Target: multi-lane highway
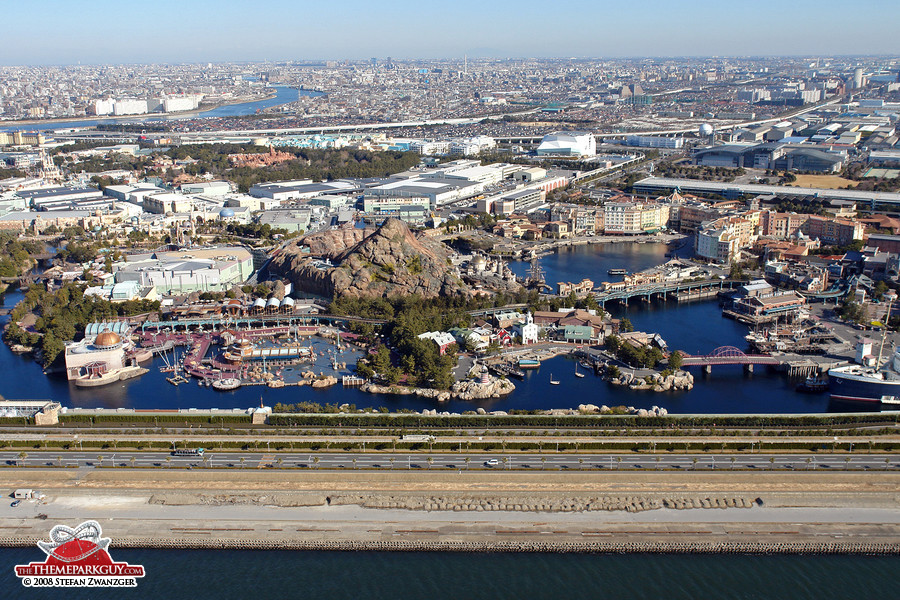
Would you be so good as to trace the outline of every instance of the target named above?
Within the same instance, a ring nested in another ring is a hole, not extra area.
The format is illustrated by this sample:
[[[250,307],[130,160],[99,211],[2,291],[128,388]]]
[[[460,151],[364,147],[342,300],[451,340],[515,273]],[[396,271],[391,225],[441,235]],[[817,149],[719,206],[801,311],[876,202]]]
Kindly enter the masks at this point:
[[[4,467],[64,467],[95,468],[126,467],[191,468],[266,468],[338,470],[343,469],[502,470],[686,470],[708,471],[713,470],[830,470],[895,470],[900,468],[900,455],[868,454],[830,454],[820,455],[798,454],[639,454],[443,454],[325,453],[207,452],[202,456],[176,456],[166,452],[24,452],[8,452],[0,452],[0,464]]]

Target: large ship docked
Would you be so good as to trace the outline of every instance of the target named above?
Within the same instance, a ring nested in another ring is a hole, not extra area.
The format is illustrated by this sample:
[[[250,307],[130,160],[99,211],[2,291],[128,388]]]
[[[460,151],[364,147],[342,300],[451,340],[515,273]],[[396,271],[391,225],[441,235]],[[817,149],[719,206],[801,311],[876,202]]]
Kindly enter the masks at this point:
[[[828,371],[832,399],[847,402],[859,402],[889,404],[900,404],[900,349],[896,350],[887,365],[881,366],[881,351],[877,360],[871,363],[871,340],[863,340],[859,345],[857,351],[857,362],[863,363],[833,368]],[[882,350],[884,344],[882,338]]]

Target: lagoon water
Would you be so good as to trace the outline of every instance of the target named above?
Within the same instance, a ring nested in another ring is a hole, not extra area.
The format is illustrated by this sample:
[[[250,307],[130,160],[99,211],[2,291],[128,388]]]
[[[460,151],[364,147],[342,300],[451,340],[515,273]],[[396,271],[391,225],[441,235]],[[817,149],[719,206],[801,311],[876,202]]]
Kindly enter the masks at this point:
[[[372,395],[338,385],[329,389],[246,387],[230,392],[220,392],[191,383],[173,387],[157,369],[164,364],[161,358],[154,359],[149,373],[139,378],[94,389],[78,389],[59,375],[47,376],[31,358],[12,354],[6,344],[0,344],[0,370],[17,375],[0,382],[0,394],[10,399],[53,398],[70,407],[151,408],[247,408],[263,402],[267,405],[307,401],[377,407],[384,406],[392,410],[436,408],[458,412],[481,407],[490,410],[572,408],[581,403],[633,406],[644,409],[657,404],[672,413],[740,413],[759,412],[808,413],[829,411],[828,394],[799,394],[794,389],[796,383],[780,373],[759,369],[753,374],[745,374],[741,367],[716,367],[709,376],[695,370],[695,388],[688,392],[655,393],[617,388],[592,375],[582,378],[574,378],[575,362],[562,356],[544,362],[539,370],[527,372],[524,382],[516,380],[517,391],[504,398],[474,402],[452,401],[443,405],[414,396]],[[723,317],[715,300],[683,304],[659,300],[648,304],[634,301],[628,308],[614,305],[607,307],[615,317],[627,316],[638,330],[659,332],[672,349],[680,349],[692,354],[705,354],[722,345],[745,347],[746,326]],[[601,282],[608,268],[624,268],[634,272],[665,261],[665,244],[605,244],[572,248],[540,259],[549,281],[578,281],[585,276]],[[2,306],[13,306],[21,297],[20,292],[9,292],[2,297]],[[527,270],[527,263],[513,263],[513,270]],[[550,386],[550,374],[562,384]]]

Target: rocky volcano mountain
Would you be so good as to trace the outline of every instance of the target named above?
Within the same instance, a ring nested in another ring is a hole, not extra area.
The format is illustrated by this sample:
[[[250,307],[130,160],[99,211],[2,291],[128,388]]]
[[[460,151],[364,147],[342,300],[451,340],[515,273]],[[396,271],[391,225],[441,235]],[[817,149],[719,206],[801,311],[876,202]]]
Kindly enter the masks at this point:
[[[297,289],[327,297],[346,295],[361,297],[387,297],[416,294],[426,297],[463,294],[470,292],[468,286],[460,280],[449,260],[450,252],[442,243],[414,235],[403,221],[390,219],[377,229],[359,229],[333,230],[312,234],[296,240],[270,262],[270,270],[289,279]],[[325,258],[332,264],[322,264]]]

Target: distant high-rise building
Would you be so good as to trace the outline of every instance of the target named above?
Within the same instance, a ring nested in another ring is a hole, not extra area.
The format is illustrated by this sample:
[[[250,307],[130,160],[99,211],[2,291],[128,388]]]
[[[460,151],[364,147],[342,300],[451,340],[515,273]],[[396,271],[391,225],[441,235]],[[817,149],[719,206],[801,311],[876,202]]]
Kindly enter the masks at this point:
[[[855,68],[853,76],[853,85],[854,89],[858,89],[863,87],[863,72],[862,68]]]

